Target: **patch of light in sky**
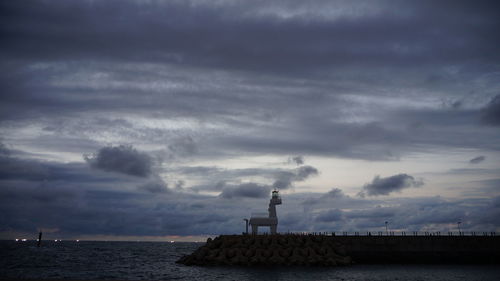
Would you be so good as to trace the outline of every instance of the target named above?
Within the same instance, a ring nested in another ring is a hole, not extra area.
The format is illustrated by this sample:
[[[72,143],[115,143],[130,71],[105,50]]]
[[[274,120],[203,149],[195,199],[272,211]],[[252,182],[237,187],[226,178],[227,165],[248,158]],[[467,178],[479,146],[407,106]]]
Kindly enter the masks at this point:
[[[402,96],[398,97],[390,96],[377,96],[369,95],[353,94],[351,95],[342,95],[341,97],[346,100],[355,102],[358,106],[364,106],[373,110],[373,108],[380,108],[376,106],[381,106],[386,109],[408,109],[406,108],[415,109],[436,109],[440,108],[442,102],[441,98],[433,96],[423,96],[417,100],[413,100],[409,102],[407,97]]]
[[[82,88],[90,90],[122,90],[128,92],[134,90],[138,90],[152,92],[161,92],[169,90],[181,90],[189,87],[184,83],[180,83],[166,80],[144,81],[119,79],[119,77],[114,77],[112,73],[104,72],[97,72],[94,70],[82,70],[78,72],[54,77],[48,84],[52,86],[64,88]]]
[[[277,5],[269,4],[256,9],[252,9],[247,13],[249,17],[255,17],[255,15],[264,16],[276,17],[280,19],[285,20],[298,17],[327,20],[333,20],[347,18],[351,19],[369,16],[373,16],[383,12],[382,6],[378,5],[374,5],[374,3],[369,1],[356,1],[358,2],[346,1],[324,2],[320,9],[315,5],[311,5],[306,1],[304,2],[296,2],[286,5],[281,2]],[[350,5],[345,5],[345,2],[349,2]]]
[[[204,122],[194,118],[150,118],[139,116],[133,116],[128,115],[121,117],[124,119],[138,127],[153,129],[174,130],[181,130],[217,129],[224,129],[225,125],[220,123],[214,122]]]
[[[448,182],[455,183],[460,182],[455,175],[446,174],[452,169],[469,168],[475,168],[476,166],[471,167],[469,160],[478,155],[479,151],[448,150],[450,151],[415,154],[403,158],[399,161],[373,161],[346,159],[330,157],[307,157],[307,163],[315,167],[320,170],[320,174],[316,177],[312,177],[305,182],[301,183],[297,183],[297,186],[307,186],[312,187],[310,191],[319,192],[326,192],[334,188],[339,188],[344,190],[347,194],[354,195],[361,190],[364,184],[371,182],[376,175],[383,177],[392,176],[399,173],[406,173],[416,178],[422,178],[425,183],[422,187],[403,190],[401,194],[407,196],[424,196],[445,195],[440,188],[432,188]],[[500,153],[495,153],[489,152],[492,158],[490,162],[480,167],[487,167],[492,169],[491,163],[498,163],[500,157]],[[446,195],[458,196],[458,192],[447,191]],[[472,179],[476,178],[469,176],[460,177],[460,180]],[[485,175],[476,177],[477,179],[484,178]],[[496,177],[493,171],[491,177]]]
[[[217,167],[227,169],[236,169],[259,168],[275,168],[282,167],[286,164],[289,168],[294,166],[288,164],[286,156],[276,156],[264,155],[262,156],[241,156],[232,158],[222,159],[216,162]],[[200,161],[196,161],[195,166],[213,166],[214,162],[211,160],[204,160]]]

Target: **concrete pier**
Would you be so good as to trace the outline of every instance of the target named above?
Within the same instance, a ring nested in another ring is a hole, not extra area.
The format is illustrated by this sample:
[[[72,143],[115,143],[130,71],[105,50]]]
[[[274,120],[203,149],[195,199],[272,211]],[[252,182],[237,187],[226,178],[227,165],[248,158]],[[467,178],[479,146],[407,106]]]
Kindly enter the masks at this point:
[[[344,236],[301,234],[278,234],[274,235],[223,235],[210,240],[192,254],[181,258],[178,262],[187,265],[243,265],[247,266],[262,265],[301,265],[332,266],[368,263],[404,264],[413,263],[433,263],[437,264],[452,263],[485,264],[500,263],[500,236],[357,236]]]
[[[331,238],[345,246],[347,252],[355,262],[360,263],[474,263],[478,264],[485,263],[500,263],[500,236],[336,236]]]

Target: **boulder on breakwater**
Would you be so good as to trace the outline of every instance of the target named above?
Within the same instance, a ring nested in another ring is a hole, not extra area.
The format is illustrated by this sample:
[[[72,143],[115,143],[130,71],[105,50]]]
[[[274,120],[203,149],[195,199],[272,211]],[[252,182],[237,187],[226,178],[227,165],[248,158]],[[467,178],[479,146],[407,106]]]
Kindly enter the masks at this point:
[[[214,239],[208,238],[206,243],[191,254],[182,257],[176,262],[186,265],[212,266],[221,265],[238,265],[245,266],[268,265],[290,265],[313,266],[335,266],[348,265],[352,263],[351,258],[346,255],[345,247],[339,242],[322,235],[300,235],[292,234],[284,235],[279,234],[275,235],[223,235],[219,236]]]

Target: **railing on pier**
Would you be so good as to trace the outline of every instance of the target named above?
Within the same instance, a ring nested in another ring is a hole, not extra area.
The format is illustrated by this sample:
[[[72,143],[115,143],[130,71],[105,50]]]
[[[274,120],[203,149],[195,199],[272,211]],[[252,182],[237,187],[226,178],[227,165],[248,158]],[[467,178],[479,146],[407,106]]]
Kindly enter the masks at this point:
[[[347,232],[341,231],[343,232],[284,232],[278,233],[284,235],[284,234],[291,235],[310,235],[333,236],[499,236],[499,233],[493,232],[479,232],[473,231],[451,232],[427,232],[415,231],[405,232],[407,231],[399,232],[395,232],[391,231],[385,232],[386,231],[366,232]],[[269,233],[264,233],[262,234],[266,235]]]

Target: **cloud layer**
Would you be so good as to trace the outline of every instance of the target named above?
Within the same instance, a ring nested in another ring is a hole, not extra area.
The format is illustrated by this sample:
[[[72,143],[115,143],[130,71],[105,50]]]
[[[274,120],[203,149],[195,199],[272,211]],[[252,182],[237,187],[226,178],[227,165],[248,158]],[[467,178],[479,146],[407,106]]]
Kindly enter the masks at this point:
[[[31,164],[38,169],[27,169],[23,172],[8,173],[12,166],[3,163],[17,163],[22,160],[14,156],[2,159],[1,171],[0,210],[4,215],[1,220],[1,231],[13,233],[34,233],[39,229],[52,229],[55,237],[71,237],[99,235],[125,236],[204,235],[240,233],[244,227],[240,220],[255,211],[264,212],[267,208],[271,186],[253,183],[231,184],[220,184],[218,195],[202,195],[178,189],[169,189],[165,183],[152,177],[146,178],[92,169],[83,163],[59,163],[30,160]],[[283,204],[278,207],[280,222],[279,231],[382,231],[386,220],[393,231],[456,231],[456,221],[463,221],[463,230],[492,231],[499,225],[500,205],[498,196],[490,198],[450,199],[439,197],[419,197],[407,198],[387,197],[383,199],[351,197],[338,187],[324,193],[296,193],[282,194]],[[417,183],[410,175],[400,174],[385,178],[376,177],[368,186],[377,192],[387,192]],[[39,170],[46,171],[40,175]]]
[[[436,146],[449,148],[500,149],[498,143],[490,141],[499,134],[478,124],[495,125],[498,103],[497,59],[499,40],[491,36],[499,27],[498,15],[491,1],[473,5],[464,0],[451,4],[416,1],[403,5],[389,1],[352,3],[322,2],[312,5],[291,1],[269,5],[261,1],[211,4],[205,1],[177,1],[146,3],[138,1],[84,1],[72,3],[35,1],[30,5],[14,2],[2,3],[2,67],[8,75],[2,79],[2,119],[13,136],[17,128],[40,127],[44,134],[31,141],[46,149],[51,145],[79,141],[82,147],[99,148],[106,142],[156,145],[167,141],[171,156],[184,157],[194,154],[209,157],[242,153],[294,155],[321,155],[372,160],[392,160]]]
[[[403,189],[413,187],[421,187],[424,183],[420,180],[415,180],[415,178],[409,175],[405,174],[399,174],[383,178],[379,176],[375,176],[371,183],[366,184],[363,188],[368,196],[387,195],[393,192],[401,191]]]
[[[120,145],[115,147],[104,147],[98,150],[98,152],[92,155],[87,155],[83,158],[89,163],[91,167],[106,171],[117,172],[130,175],[142,177],[146,177],[151,174],[152,166],[152,159],[147,154],[139,152],[131,146]]]
[[[497,199],[500,156],[500,85],[500,36],[500,11],[498,1],[313,1],[133,1],[0,1],[0,136],[0,213],[0,232],[19,231],[33,232],[38,227],[57,229],[66,235],[172,235],[241,233],[242,219],[254,209],[265,210],[270,190],[280,189],[284,202],[278,210],[283,231],[377,230],[386,219],[394,229],[450,229],[460,217],[467,229],[491,230],[499,227]]]
[[[470,160],[469,159],[469,163],[473,164],[477,164],[482,162],[487,158],[484,156],[479,156],[475,157]]]

